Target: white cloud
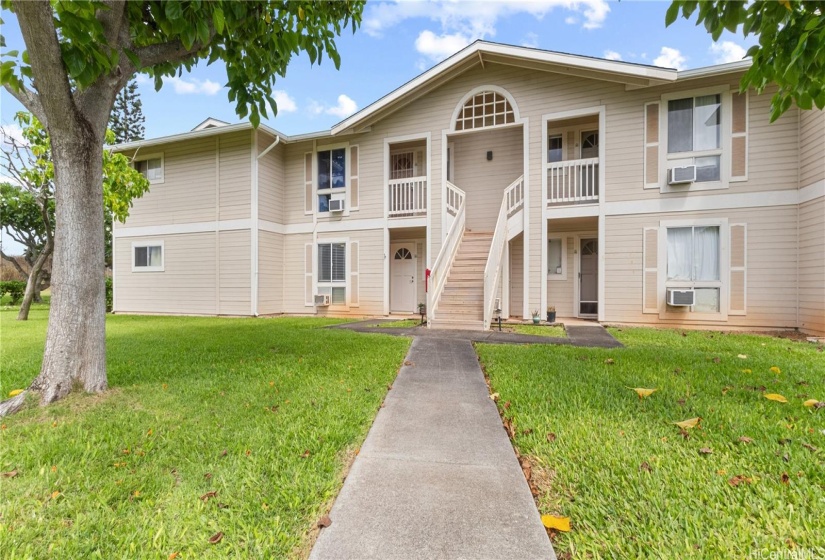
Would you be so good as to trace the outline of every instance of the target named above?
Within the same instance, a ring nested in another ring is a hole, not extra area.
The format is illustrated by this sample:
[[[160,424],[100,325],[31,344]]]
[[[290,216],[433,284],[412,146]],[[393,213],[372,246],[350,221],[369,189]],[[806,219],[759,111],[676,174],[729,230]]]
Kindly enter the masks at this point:
[[[12,142],[16,143],[19,146],[28,146],[28,141],[23,136],[23,132],[20,126],[16,124],[8,124],[0,126],[0,143],[5,148],[7,145],[11,151]]]
[[[441,36],[462,36],[468,43],[474,40],[494,36],[496,32],[496,23],[500,18],[523,14],[528,14],[539,20],[556,8],[572,12],[574,16],[572,24],[577,24],[582,17],[582,27],[589,29],[601,27],[610,10],[607,0],[478,0],[474,1],[456,0],[440,0],[429,2],[396,0],[392,2],[381,2],[368,5],[362,28],[371,36],[381,36],[384,32],[408,19],[423,18],[441,23]]]
[[[565,18],[564,22],[568,25],[576,25],[579,21],[577,17],[571,16],[569,16]]]
[[[745,57],[747,52],[745,48],[731,41],[724,41],[720,43],[716,42],[712,43],[709,51],[716,56],[714,60],[717,64],[740,61]]]
[[[200,80],[195,78],[186,79],[178,77],[168,77],[163,79],[165,84],[170,84],[173,86],[175,93],[184,95],[191,94],[197,94],[214,95],[218,93],[222,86],[216,82],[212,81],[208,79],[204,80]]]
[[[604,58],[608,60],[620,61],[623,59],[622,58],[621,54],[615,51],[611,50],[605,50],[604,53]]]
[[[312,116],[317,116],[323,114],[327,114],[335,116],[342,119],[354,114],[358,109],[357,103],[345,94],[340,94],[337,99],[337,105],[329,106],[323,104],[315,100],[309,100],[305,110]]]
[[[537,34],[532,32],[528,32],[525,37],[521,44],[525,47],[532,48],[537,48],[539,45],[539,38]]]
[[[457,52],[472,42],[471,38],[460,33],[450,34],[445,34],[438,36],[430,30],[424,30],[419,35],[415,42],[415,47],[418,52],[436,61],[440,61]]]
[[[355,113],[358,109],[356,102],[345,94],[342,94],[337,97],[338,105],[331,107],[325,109],[326,113],[343,119]]]
[[[661,67],[672,68],[679,70],[684,70],[686,67],[686,57],[677,49],[666,47],[661,47],[660,55],[653,60],[653,65]]]
[[[294,100],[286,91],[280,90],[273,90],[273,97],[277,105],[278,113],[291,113],[297,111],[297,106]]]

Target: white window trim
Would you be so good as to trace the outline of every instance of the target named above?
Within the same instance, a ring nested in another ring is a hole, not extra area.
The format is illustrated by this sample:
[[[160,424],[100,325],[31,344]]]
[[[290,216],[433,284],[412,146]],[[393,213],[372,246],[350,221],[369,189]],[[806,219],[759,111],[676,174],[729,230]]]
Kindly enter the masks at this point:
[[[562,272],[559,274],[551,274],[548,269],[547,274],[548,281],[567,281],[567,266],[568,254],[567,250],[568,240],[567,236],[557,235],[549,235],[547,239],[547,245],[548,259],[549,257],[549,243],[551,240],[558,239],[561,243],[561,264]]]
[[[666,193],[728,189],[731,175],[731,154],[732,104],[730,85],[723,85],[663,94],[660,99],[659,118],[659,177],[660,193]],[[674,153],[668,153],[668,101],[678,99],[701,97],[707,95],[720,95],[722,115],[721,120],[720,149]],[[667,184],[667,174],[670,164],[674,164],[682,160],[692,160],[696,158],[720,155],[720,181],[704,182],[694,182],[684,186],[672,186]]]
[[[314,289],[312,293],[319,294],[319,288],[345,287],[345,304],[331,304],[326,308],[330,311],[346,311],[350,309],[351,305],[351,257],[350,253],[351,249],[349,236],[339,238],[321,238],[317,239],[313,248]],[[319,251],[318,246],[327,244],[344,244],[345,266],[345,281],[324,282],[319,279],[318,257]]]
[[[136,163],[142,161],[154,159],[160,159],[161,163],[161,172],[162,176],[161,179],[156,179],[152,180],[147,178],[150,184],[163,184],[165,181],[165,160],[163,152],[143,154],[138,152],[133,158],[131,163],[132,163],[133,168],[137,169]]]
[[[132,265],[131,268],[132,272],[165,272],[165,248],[163,240],[159,240],[155,241],[149,241],[131,242],[131,261]],[[135,261],[135,249],[141,247],[155,247],[157,246],[161,247],[161,266],[136,266]]]
[[[707,219],[693,219],[660,221],[658,241],[658,287],[659,315],[660,319],[678,319],[690,321],[728,321],[730,264],[729,247],[730,232],[728,218],[709,218]],[[718,287],[720,290],[719,313],[696,312],[692,311],[692,307],[681,310],[666,305],[666,292],[667,288],[693,287],[696,282],[674,281],[667,281],[667,229],[682,227],[705,227],[708,226],[719,226],[719,281],[702,282],[703,287]]]
[[[347,217],[351,210],[349,202],[350,182],[350,147],[349,142],[317,146],[313,152],[312,160],[313,176],[313,211],[319,217],[336,218],[342,215]],[[339,149],[345,149],[345,183],[343,188],[318,189],[319,178],[318,161],[318,154],[322,152],[336,150]],[[337,195],[344,200],[344,213],[332,212],[321,212],[319,209],[319,196],[324,194]],[[361,183],[359,179],[359,199],[360,197]],[[359,174],[360,172],[360,148],[359,150]]]

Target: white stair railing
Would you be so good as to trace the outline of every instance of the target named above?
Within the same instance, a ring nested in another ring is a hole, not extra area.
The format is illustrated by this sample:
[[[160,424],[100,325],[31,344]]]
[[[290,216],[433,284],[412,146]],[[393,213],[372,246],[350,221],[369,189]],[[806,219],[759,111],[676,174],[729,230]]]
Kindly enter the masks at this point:
[[[599,202],[599,158],[586,158],[588,159],[571,160],[551,163],[547,165],[548,204],[572,204],[586,202]]]
[[[389,216],[392,217],[425,214],[427,210],[427,177],[425,176],[389,180]]]
[[[448,275],[465,230],[465,192],[448,181],[447,189],[448,204],[447,205],[448,215],[453,217],[442,246],[431,268],[427,296],[427,311],[428,325],[434,318],[436,309]]]
[[[484,330],[489,330],[495,310],[495,304],[502,274],[502,269],[504,250],[506,246],[508,225],[508,215],[518,209],[520,204],[523,205],[523,175],[509,186],[504,192],[488,257],[484,272],[483,326]],[[519,203],[519,191],[521,199]]]

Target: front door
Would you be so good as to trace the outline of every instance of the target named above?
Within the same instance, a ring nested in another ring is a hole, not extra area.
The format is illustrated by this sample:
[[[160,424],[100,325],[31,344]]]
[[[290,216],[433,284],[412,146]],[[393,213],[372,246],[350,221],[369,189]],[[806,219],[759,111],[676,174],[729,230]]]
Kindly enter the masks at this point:
[[[580,268],[579,277],[580,281],[579,298],[579,316],[595,316],[598,312],[598,240],[594,238],[584,238],[580,240]]]
[[[390,308],[392,312],[415,313],[417,308],[416,295],[417,290],[416,277],[416,270],[417,260],[414,253],[414,243],[407,244],[395,244],[391,246],[391,303]]]

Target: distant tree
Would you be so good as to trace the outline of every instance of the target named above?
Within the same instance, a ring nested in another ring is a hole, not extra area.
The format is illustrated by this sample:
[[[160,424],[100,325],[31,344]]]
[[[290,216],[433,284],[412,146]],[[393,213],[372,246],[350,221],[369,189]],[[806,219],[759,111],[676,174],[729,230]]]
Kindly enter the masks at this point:
[[[314,0],[216,0],[208,2],[193,0],[76,0],[71,2],[40,0],[2,0],[2,7],[14,13],[27,50],[0,53],[0,84],[43,123],[50,133],[56,183],[60,186],[55,192],[55,246],[52,268],[52,298],[41,372],[28,388],[39,393],[41,405],[63,398],[76,385],[91,393],[107,389],[105,345],[104,235],[103,198],[101,157],[108,120],[118,93],[137,72],[153,77],[156,89],[162,88],[163,78],[189,71],[200,61],[211,63],[219,61],[226,67],[228,95],[241,119],[247,116],[254,127],[277,106],[272,95],[276,79],[284,75],[292,58],[305,52],[312,64],[327,56],[338,68],[341,59],[334,40],[350,25],[354,33],[361,20],[364,0],[321,2]],[[18,409],[25,398],[25,392],[0,404],[0,416]]]
[[[45,265],[52,255],[55,245],[55,178],[50,139],[47,131],[37,119],[28,113],[20,112],[15,117],[22,130],[22,140],[3,134],[3,149],[0,153],[0,168],[19,185],[7,183],[0,185],[0,225],[9,235],[25,247],[25,260],[31,266],[29,271],[19,270],[27,276],[26,289],[17,319],[26,321],[33,300],[38,293]],[[149,184],[145,177],[132,167],[125,155],[104,151],[102,161],[104,214],[107,218],[103,226],[111,233],[112,218],[125,221],[133,199],[141,197],[148,189]],[[111,131],[107,131],[107,143],[114,143],[114,136]],[[3,254],[4,260],[13,260]]]
[[[142,110],[142,104],[138,90],[137,81],[133,78],[116,96],[113,109],[109,121],[109,127],[114,134],[116,143],[130,142],[143,139],[145,131],[144,125],[145,119]]]
[[[746,55],[752,58],[752,64],[739,83],[742,92],[751,87],[760,93],[770,84],[775,84],[780,88],[771,101],[771,121],[775,121],[795,103],[801,109],[810,110],[814,106],[825,110],[825,3],[819,0],[757,0],[750,2],[735,0],[674,0],[668,10],[666,16],[666,25],[670,25],[681,15],[688,20],[697,11],[697,25],[704,24],[714,41],[718,40],[724,30],[737,34],[740,27],[745,38],[752,34],[759,37],[759,43],[748,50]]]

